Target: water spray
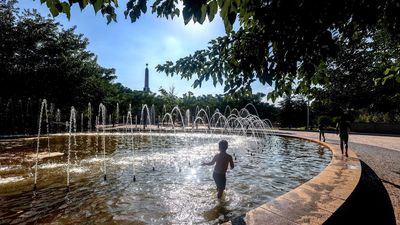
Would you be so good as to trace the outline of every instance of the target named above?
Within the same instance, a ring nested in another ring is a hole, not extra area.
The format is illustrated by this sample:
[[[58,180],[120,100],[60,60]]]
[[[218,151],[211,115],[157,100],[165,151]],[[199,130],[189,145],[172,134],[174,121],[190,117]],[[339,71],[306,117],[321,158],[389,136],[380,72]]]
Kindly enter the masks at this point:
[[[40,110],[39,120],[38,127],[37,146],[36,152],[35,171],[34,180],[34,184],[33,191],[36,191],[37,187],[37,174],[38,162],[40,145],[40,141],[41,127],[43,112],[45,110],[46,119],[47,127],[47,138],[48,136],[48,120],[47,105],[47,101],[45,98],[42,102]],[[49,147],[49,139],[48,141],[48,149]]]

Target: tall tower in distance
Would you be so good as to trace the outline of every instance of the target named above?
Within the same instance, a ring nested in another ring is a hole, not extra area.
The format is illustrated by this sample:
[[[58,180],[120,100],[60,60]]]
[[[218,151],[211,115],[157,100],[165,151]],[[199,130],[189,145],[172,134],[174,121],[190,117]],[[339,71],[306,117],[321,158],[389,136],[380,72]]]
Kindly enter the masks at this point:
[[[145,85],[143,91],[146,92],[150,92],[149,83],[149,74],[148,65],[146,62],[145,77]]]

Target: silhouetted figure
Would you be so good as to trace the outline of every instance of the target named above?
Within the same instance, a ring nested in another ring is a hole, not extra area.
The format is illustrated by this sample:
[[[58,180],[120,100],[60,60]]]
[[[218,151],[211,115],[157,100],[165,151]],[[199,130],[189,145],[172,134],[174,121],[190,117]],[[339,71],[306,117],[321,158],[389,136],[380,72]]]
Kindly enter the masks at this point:
[[[319,140],[320,142],[322,137],[323,138],[323,142],[325,142],[326,141],[324,133],[324,125],[325,124],[321,123],[319,125]]]
[[[221,140],[219,143],[219,149],[220,153],[216,154],[210,163],[202,163],[202,165],[211,165],[215,164],[213,175],[213,178],[216,184],[218,193],[217,196],[219,199],[221,198],[225,188],[226,184],[226,172],[228,168],[228,164],[230,164],[230,168],[233,169],[234,167],[233,159],[231,155],[227,154],[226,151],[228,147],[228,142],[225,140]]]
[[[339,134],[340,140],[340,145],[342,156],[343,154],[343,143],[345,146],[345,156],[348,157],[348,141],[349,137],[350,123],[347,121],[346,121],[344,116],[342,116],[336,126],[336,134]]]

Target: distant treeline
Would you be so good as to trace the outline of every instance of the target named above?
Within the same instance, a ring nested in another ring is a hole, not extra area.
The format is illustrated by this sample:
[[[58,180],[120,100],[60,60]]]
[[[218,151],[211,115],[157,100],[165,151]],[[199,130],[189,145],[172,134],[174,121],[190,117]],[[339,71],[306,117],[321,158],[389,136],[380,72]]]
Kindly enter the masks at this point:
[[[178,106],[184,118],[186,124],[187,120],[193,121],[197,114],[202,108],[207,113],[209,117],[218,110],[223,115],[228,116],[232,113],[245,107],[251,113],[255,115],[257,114],[262,118],[267,118],[273,121],[277,118],[277,108],[267,103],[262,102],[263,94],[259,94],[253,95],[247,98],[237,99],[230,99],[221,95],[205,95],[197,97],[185,94],[183,97],[179,98],[171,93],[167,95],[157,95],[153,93],[146,93],[137,91],[133,91],[125,95],[132,96],[128,102],[114,105],[110,104],[106,105],[106,112],[105,121],[107,125],[126,124],[128,111],[130,108],[134,125],[148,123],[156,124],[161,123],[165,113],[170,113],[175,106]],[[36,134],[38,131],[39,118],[42,101],[41,99],[0,99],[0,135],[18,135],[16,134],[28,135]],[[66,132],[69,125],[70,111],[70,106],[59,106],[49,101],[42,115],[41,134],[47,133],[47,124],[50,133]],[[91,104],[88,103],[85,107],[76,108],[76,127],[77,131],[95,131],[96,120],[99,115],[99,105]],[[147,119],[147,112],[142,113],[143,105],[146,104],[150,114],[150,120]],[[176,111],[173,115],[174,121],[180,122],[181,118]],[[251,102],[256,107],[257,111],[251,106],[247,104]],[[46,117],[49,123],[46,123]],[[200,116],[204,117],[204,113]]]
[[[74,106],[78,112],[77,116],[78,124],[81,125],[80,118],[83,114],[86,125],[88,118],[88,103],[92,104],[93,114],[93,129],[99,103],[106,105],[108,114],[107,119],[111,114],[111,120],[116,121],[117,102],[119,106],[119,122],[122,123],[122,118],[127,112],[130,104],[134,116],[140,113],[143,104],[154,105],[154,110],[158,116],[169,111],[178,104],[184,112],[189,108],[193,114],[197,108],[208,108],[212,114],[216,108],[223,110],[229,105],[233,108],[242,108],[248,103],[252,103],[258,108],[261,118],[273,118],[276,113],[275,107],[261,101],[265,95],[259,94],[235,98],[231,96],[215,95],[194,96],[189,92],[181,97],[176,96],[173,87],[168,90],[161,88],[157,94],[131,90],[119,83],[113,82],[116,78],[115,70],[111,68],[105,68],[98,64],[95,55],[87,50],[89,41],[83,35],[75,33],[75,28],[65,29],[52,19],[43,17],[35,11],[21,11],[15,7],[15,1],[0,0],[0,72],[0,134],[33,134],[37,132],[38,122],[38,116],[42,99],[47,99],[49,119],[51,123],[50,132],[57,132],[69,118],[70,107]],[[57,109],[60,114],[56,121]]]

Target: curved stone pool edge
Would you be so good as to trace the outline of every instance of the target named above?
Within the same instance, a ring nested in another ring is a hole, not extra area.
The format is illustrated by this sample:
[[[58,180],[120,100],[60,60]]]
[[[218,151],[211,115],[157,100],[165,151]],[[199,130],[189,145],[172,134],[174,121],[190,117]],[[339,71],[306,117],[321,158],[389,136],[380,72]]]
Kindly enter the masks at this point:
[[[338,145],[334,145],[312,139],[291,135],[275,134],[279,136],[297,138],[318,143],[326,147],[332,151],[332,159],[325,169],[312,179],[289,192],[284,194],[265,204],[248,212],[241,218],[234,219],[230,222],[224,223],[224,225],[235,224],[243,224],[244,221],[247,225],[274,224],[322,224],[330,218],[346,201],[356,188],[361,178],[361,164],[356,154],[350,148],[348,152],[349,157],[343,157]]]

